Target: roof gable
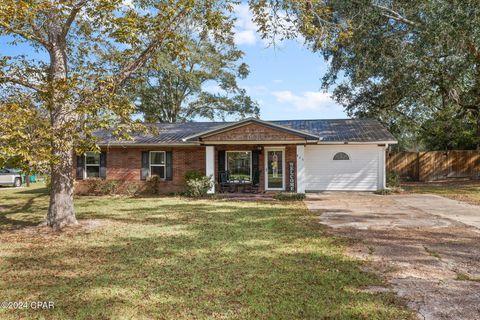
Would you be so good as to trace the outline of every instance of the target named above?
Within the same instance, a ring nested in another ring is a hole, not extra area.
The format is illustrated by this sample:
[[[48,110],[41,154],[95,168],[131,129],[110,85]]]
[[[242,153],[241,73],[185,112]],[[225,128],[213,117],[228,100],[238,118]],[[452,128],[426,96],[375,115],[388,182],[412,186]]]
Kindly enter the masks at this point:
[[[319,137],[303,131],[265,121],[257,120],[259,119],[247,119],[242,121],[231,123],[225,126],[196,134],[183,140],[186,141],[193,141],[197,140],[206,141],[294,141],[317,140],[320,138]]]

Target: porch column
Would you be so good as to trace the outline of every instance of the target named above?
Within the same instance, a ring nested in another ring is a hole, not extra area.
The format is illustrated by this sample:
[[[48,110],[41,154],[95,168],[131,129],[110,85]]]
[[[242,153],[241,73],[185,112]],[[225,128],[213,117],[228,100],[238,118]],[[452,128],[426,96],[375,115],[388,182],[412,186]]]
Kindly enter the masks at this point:
[[[305,173],[304,156],[305,152],[305,146],[303,145],[297,145],[296,148],[296,162],[297,188],[297,193],[305,193],[305,184],[306,180]]]
[[[213,146],[206,146],[206,176],[212,177],[211,178],[212,183],[213,181],[213,185],[212,187],[207,193],[211,194],[215,193],[215,152],[214,154],[215,147]]]

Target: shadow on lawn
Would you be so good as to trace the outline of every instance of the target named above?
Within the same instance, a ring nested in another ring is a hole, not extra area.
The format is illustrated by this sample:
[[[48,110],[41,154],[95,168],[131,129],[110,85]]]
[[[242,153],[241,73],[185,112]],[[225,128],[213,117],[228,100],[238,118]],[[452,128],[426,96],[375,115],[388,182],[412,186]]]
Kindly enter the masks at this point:
[[[55,310],[36,311],[36,315],[59,318],[222,318],[333,318],[337,319],[368,318],[387,319],[408,317],[392,300],[358,290],[365,286],[380,283],[374,276],[360,272],[358,263],[342,256],[342,240],[324,236],[320,225],[314,221],[307,211],[284,206],[261,205],[257,206],[196,202],[165,203],[160,199],[149,205],[140,205],[129,208],[120,206],[115,213],[107,214],[95,213],[91,208],[95,203],[80,203],[80,217],[112,220],[111,228],[104,228],[101,232],[56,238],[29,245],[29,250],[21,250],[5,258],[6,265],[15,267],[1,274],[3,296],[13,300],[28,297],[32,300],[55,301]],[[29,310],[19,310],[16,316],[29,316]],[[134,200],[125,200],[127,205]]]
[[[23,203],[20,201],[24,199],[17,199],[15,204],[0,204],[0,231],[3,230],[17,229],[18,228],[31,226],[38,225],[40,221],[39,217],[38,212],[47,208],[42,205],[37,203],[36,204],[36,200],[45,196],[45,193],[38,193],[36,196],[27,198]],[[13,219],[8,216],[14,215],[16,214],[22,214],[21,219]],[[5,199],[9,199],[8,197]]]

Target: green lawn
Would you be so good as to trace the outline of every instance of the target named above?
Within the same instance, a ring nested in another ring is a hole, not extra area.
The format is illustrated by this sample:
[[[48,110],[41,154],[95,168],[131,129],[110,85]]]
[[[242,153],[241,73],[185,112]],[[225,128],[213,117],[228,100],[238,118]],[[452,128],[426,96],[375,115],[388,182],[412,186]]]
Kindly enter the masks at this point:
[[[392,295],[373,294],[363,291],[368,285],[381,285],[381,280],[373,275],[360,271],[360,263],[344,256],[342,252],[347,243],[326,235],[316,216],[299,204],[250,203],[214,200],[191,200],[179,198],[131,198],[81,197],[76,199],[76,211],[83,227],[56,234],[34,226],[41,221],[47,207],[46,189],[33,187],[14,190],[0,189],[0,301],[54,301],[54,310],[0,310],[0,319],[36,318],[61,319],[193,319],[292,319],[401,319],[412,317]]]
[[[471,204],[480,205],[480,181],[462,181],[457,182],[452,182],[446,183],[442,182],[422,183],[410,183],[402,185],[402,186],[406,191],[414,193],[435,194],[457,200],[466,202]]]

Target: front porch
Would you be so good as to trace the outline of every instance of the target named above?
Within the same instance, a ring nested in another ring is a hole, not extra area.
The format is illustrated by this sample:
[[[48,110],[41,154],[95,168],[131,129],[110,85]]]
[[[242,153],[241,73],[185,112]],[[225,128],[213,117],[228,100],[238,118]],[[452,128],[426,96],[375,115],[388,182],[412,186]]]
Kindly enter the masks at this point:
[[[303,153],[304,146],[292,144],[276,145],[267,144],[261,145],[257,144],[253,145],[245,144],[233,144],[231,145],[211,145],[205,146],[206,150],[206,175],[211,176],[214,181],[214,188],[208,193],[237,194],[247,193],[254,194],[272,192],[272,193],[285,191],[292,192],[299,192],[298,183],[298,170],[303,168],[303,157],[298,157]]]
[[[229,191],[234,194],[243,185],[249,185],[249,189],[259,193],[268,192],[280,192],[285,191],[301,193],[305,192],[304,183],[305,179],[304,162],[304,148],[307,143],[315,143],[319,138],[308,133],[257,119],[247,119],[219,128],[199,133],[184,139],[184,141],[196,142],[206,147],[206,175],[211,177],[215,183],[209,193]]]

